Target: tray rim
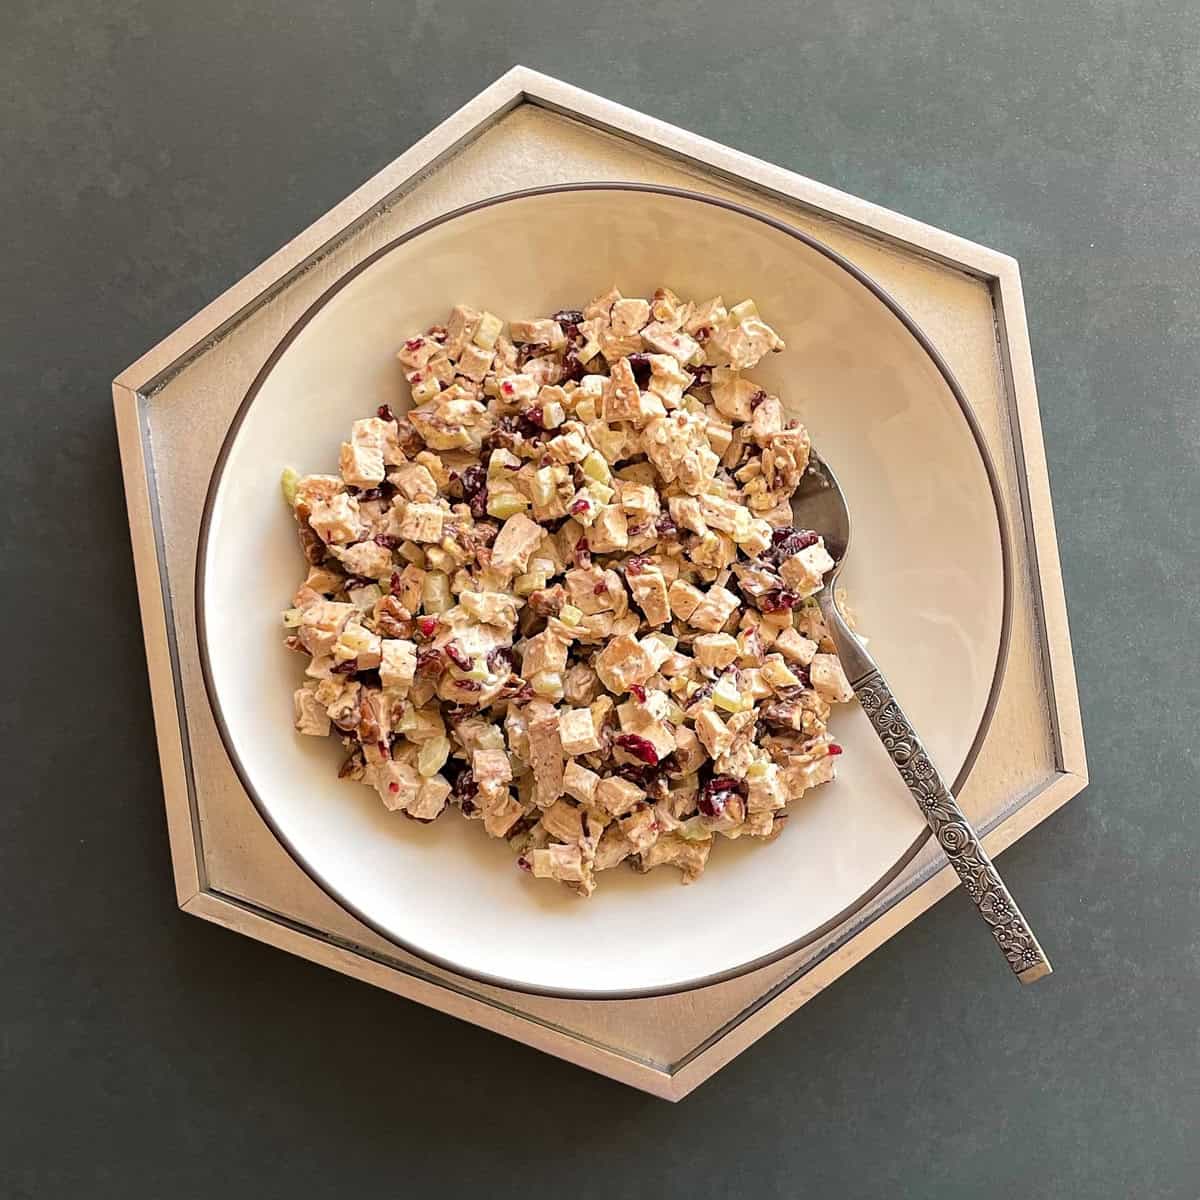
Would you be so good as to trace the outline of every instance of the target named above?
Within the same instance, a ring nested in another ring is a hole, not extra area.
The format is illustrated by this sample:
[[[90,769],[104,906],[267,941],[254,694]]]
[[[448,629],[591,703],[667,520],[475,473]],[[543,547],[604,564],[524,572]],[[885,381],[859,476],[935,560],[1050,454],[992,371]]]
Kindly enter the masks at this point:
[[[981,279],[990,291],[1017,463],[1017,476],[1046,680],[1057,771],[1047,783],[993,821],[982,840],[990,853],[998,854],[1087,785],[1087,765],[1020,274],[1016,259],[692,134],[524,67],[513,68],[115,378],[113,395],[142,615],[178,903],[185,910],[520,1040],[668,1099],[679,1099],[949,891],[956,881],[951,868],[931,869],[925,878],[795,977],[788,977],[697,1048],[665,1068],[587,1041],[488,999],[456,992],[452,980],[428,980],[346,949],[283,918],[208,889],[200,859],[187,748],[180,726],[182,697],[168,625],[168,598],[155,531],[154,464],[147,458],[145,404],[171,377],[314,262],[330,252],[443,161],[522,103],[531,104],[690,164],[717,179],[760,193]]]

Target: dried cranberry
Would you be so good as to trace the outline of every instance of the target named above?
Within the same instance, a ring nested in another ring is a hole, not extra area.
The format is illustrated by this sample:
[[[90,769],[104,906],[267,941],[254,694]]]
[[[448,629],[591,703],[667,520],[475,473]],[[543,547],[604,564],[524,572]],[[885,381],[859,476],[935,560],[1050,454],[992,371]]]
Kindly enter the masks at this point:
[[[575,349],[569,349],[564,356],[561,371],[561,383],[572,381],[579,381],[585,373],[585,368]]]
[[[767,397],[767,393],[759,387],[751,398],[751,409],[755,411]]]
[[[495,674],[507,674],[512,672],[515,664],[514,654],[510,647],[503,646],[495,648],[489,652],[487,659],[488,670]]]
[[[714,818],[720,817],[731,799],[745,797],[748,790],[745,782],[726,776],[719,776],[708,779],[701,787],[697,801],[697,807],[703,815]]]
[[[436,634],[439,623],[437,617],[431,616],[424,616],[417,619],[416,630],[419,637],[425,640],[429,640]]]
[[[698,704],[710,698],[715,690],[715,681],[709,681],[698,688],[696,692],[692,694],[685,707],[685,711]]]
[[[586,535],[577,542],[573,552],[575,566],[581,569],[590,569],[592,558]]]
[[[469,816],[473,815],[477,810],[477,806],[472,800],[464,798],[460,802],[460,808],[464,815]]]
[[[774,566],[779,566],[784,560],[817,543],[820,535],[810,530],[803,530],[789,526],[784,526],[773,531],[772,544],[761,556],[762,561]]]
[[[694,376],[692,384],[688,387],[705,387],[711,385],[712,370],[711,366],[704,365],[689,368]],[[702,340],[697,334],[697,339]]]
[[[394,550],[399,547],[401,540],[394,535],[386,534],[379,534],[374,537],[374,542],[379,545],[390,550]]]
[[[765,613],[774,613],[791,610],[799,606],[802,602],[802,598],[795,593],[784,589],[769,592],[759,597],[757,602],[760,610]]]
[[[354,674],[357,670],[357,658],[352,658],[336,665],[331,668],[332,674],[349,675]]]
[[[446,669],[445,659],[439,650],[427,647],[419,649],[417,653],[416,675],[439,677]]]
[[[385,403],[381,405],[377,408],[377,415],[379,419],[386,421],[393,421],[396,419],[389,405]]]
[[[593,586],[593,594],[597,596],[606,594],[608,590],[608,585],[607,581],[602,579]]]
[[[384,494],[381,487],[378,486],[367,489],[359,490],[352,488],[348,489],[356,495],[360,502],[367,502],[382,499]]]
[[[460,691],[471,693],[481,692],[482,688],[482,683],[478,681],[466,679],[460,679],[453,682],[453,686]]]
[[[389,791],[394,794],[399,792],[400,788],[399,783],[395,781],[391,781],[388,785]]]
[[[488,495],[486,470],[481,466],[475,465],[462,472],[459,480],[463,496],[469,505],[472,516],[475,520],[483,520],[487,515],[487,507]]]
[[[830,743],[827,749],[827,753],[832,756],[843,754],[843,749],[838,743]]]
[[[631,684],[629,690],[632,696],[640,703],[645,703],[647,696],[644,686],[637,684]]]
[[[644,388],[649,382],[653,371],[649,356],[644,353],[639,352],[628,355],[628,361],[636,382],[640,388]]]
[[[526,856],[522,855],[516,859],[516,864],[521,870],[532,873],[532,867],[530,862]]]
[[[445,653],[456,666],[465,671],[471,670],[473,666],[471,658],[454,640],[445,644],[442,649]]]
[[[424,339],[420,337],[415,337],[407,340],[404,344],[404,349],[405,349],[411,352],[421,348],[424,343]]]
[[[436,324],[429,327],[426,333],[426,336],[440,343],[444,343],[448,337],[448,332],[446,327]]]
[[[576,516],[586,513],[589,509],[590,505],[588,500],[582,498],[577,500],[571,505],[570,510],[571,515]]]
[[[655,747],[648,739],[635,734],[620,734],[615,739],[615,744],[633,755],[643,762],[651,766],[657,766],[659,762],[659,756]]]
[[[626,561],[625,566],[625,571],[627,575],[637,575],[644,571],[649,564],[650,559],[646,556],[633,556]]]
[[[559,310],[550,318],[562,326],[572,326],[581,324],[584,319],[584,314],[578,310]]]
[[[678,526],[675,522],[669,515],[663,514],[656,520],[656,531],[660,538],[674,538],[678,536],[679,532]]]

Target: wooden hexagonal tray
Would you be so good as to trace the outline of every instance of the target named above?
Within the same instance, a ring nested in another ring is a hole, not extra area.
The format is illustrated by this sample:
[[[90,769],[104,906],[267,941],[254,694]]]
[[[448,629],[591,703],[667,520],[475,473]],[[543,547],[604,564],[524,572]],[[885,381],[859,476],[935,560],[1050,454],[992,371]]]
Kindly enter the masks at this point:
[[[113,387],[179,903],[185,911],[465,1019],[665,1098],[679,1099],[953,888],[957,879],[935,845],[928,846],[878,897],[822,940],[765,969],[701,991],[646,1000],[587,1002],[529,996],[477,983],[423,962],[383,940],[337,906],[296,866],[260,819],[226,759],[205,698],[196,645],[191,593],[200,514],[213,463],[232,414],[253,378],[294,320],[328,287],[374,250],[407,229],[474,200],[532,186],[583,180],[628,180],[676,185],[745,202],[813,234],[858,264],[908,309],[948,362],[975,407],[1000,474],[1014,535],[1015,605],[1009,663],[990,732],[960,798],[995,855],[1076,794],[1087,783],[1084,749],[1019,271],[1011,258],[647,117],[521,67],[514,68],[120,375]]]

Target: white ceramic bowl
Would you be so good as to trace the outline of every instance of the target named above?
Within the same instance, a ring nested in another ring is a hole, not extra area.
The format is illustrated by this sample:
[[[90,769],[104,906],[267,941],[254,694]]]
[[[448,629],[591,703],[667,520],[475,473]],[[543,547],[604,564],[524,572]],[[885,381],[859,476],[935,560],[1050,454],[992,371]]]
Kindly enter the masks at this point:
[[[614,283],[627,295],[647,295],[663,284],[688,297],[752,298],[789,347],[763,363],[756,375],[808,428],[849,494],[855,545],[843,577],[873,650],[945,776],[962,780],[982,740],[1003,668],[1008,622],[1007,547],[994,477],[966,400],[915,325],[878,288],[837,255],[766,216],[700,195],[618,184],[546,190],[498,198],[449,215],[398,238],[340,281],[291,330],[258,377],[233,422],[210,485],[198,559],[197,612],[206,683],[224,743],[247,792],[299,864],[340,903],[395,943],[458,972],[519,989],[586,998],[664,993],[718,981],[781,956],[846,918],[894,877],[926,839],[924,822],[858,708],[845,705],[832,720],[843,749],[838,780],[794,802],[785,834],[770,845],[718,839],[700,883],[682,888],[674,870],[607,872],[589,901],[516,870],[510,850],[452,812],[428,827],[386,812],[371,789],[337,781],[337,742],[299,736],[291,726],[291,694],[302,676],[299,660],[283,648],[279,618],[304,571],[290,514],[278,495],[281,468],[337,472],[337,450],[352,420],[386,402],[399,412],[409,402],[394,352],[405,337],[442,319],[455,302],[468,302],[508,318],[579,306]]]

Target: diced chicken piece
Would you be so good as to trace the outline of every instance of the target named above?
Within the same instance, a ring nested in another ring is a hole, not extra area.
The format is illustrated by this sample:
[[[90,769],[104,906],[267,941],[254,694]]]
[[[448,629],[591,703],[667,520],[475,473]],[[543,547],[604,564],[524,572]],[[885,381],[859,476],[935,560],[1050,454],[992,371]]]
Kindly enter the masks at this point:
[[[556,321],[549,319],[531,319],[509,321],[510,338],[514,343],[544,346],[554,349],[561,349],[566,343],[565,333]]]
[[[512,781],[513,775],[509,757],[505,749],[476,749],[471,757],[473,775],[481,793],[492,794]]]
[[[706,431],[707,421],[702,415],[683,409],[677,409],[664,416],[657,417],[648,423],[642,436],[642,448],[665,482],[671,482],[677,478],[682,478],[684,470],[699,469],[699,456],[703,450],[711,458],[713,465],[711,475],[719,461],[708,445]]]
[[[592,805],[596,800],[596,791],[602,779],[599,775],[572,760],[567,763],[564,773],[563,786],[566,793],[585,805]]]
[[[691,496],[671,496],[668,501],[668,507],[672,518],[680,528],[704,537],[709,531],[701,511],[700,501],[696,498]]]
[[[784,415],[781,402],[776,396],[764,395],[754,407],[751,428],[751,434],[756,444],[765,448],[774,437],[783,432],[784,426]]]
[[[683,370],[677,359],[672,356],[663,354],[652,354],[648,356],[652,372],[647,389],[661,399],[667,408],[676,408],[682,403],[684,393],[693,381],[693,376]]]
[[[807,763],[799,763],[788,767],[784,772],[785,784],[789,799],[796,799],[803,795],[808,789],[833,780],[836,776],[836,758],[832,756],[823,756]]]
[[[408,804],[406,810],[409,815],[419,820],[430,821],[440,815],[452,790],[448,781],[440,774],[436,774],[431,777],[423,780],[417,799]]]
[[[700,839],[686,839],[676,834],[661,836],[641,857],[642,871],[648,871],[662,865],[673,865],[681,871],[684,883],[693,883],[703,871],[712,846],[712,838]]]
[[[476,382],[482,381],[493,361],[494,352],[472,343],[464,348],[458,360],[457,367],[458,374]]]
[[[819,653],[812,658],[809,671],[812,687],[824,700],[833,703],[845,703],[854,698],[854,692],[839,660],[836,655]]]
[[[293,501],[294,510],[300,519],[305,520],[318,503],[326,503],[336,496],[345,492],[345,484],[339,476],[319,474],[314,474],[301,477],[296,483]]]
[[[656,670],[655,666],[645,647],[632,636],[622,635],[614,638],[596,657],[593,665],[605,687],[616,695],[627,692],[631,685],[644,684]]]
[[[689,335],[679,330],[673,330],[661,322],[653,322],[641,330],[641,337],[649,348],[658,353],[670,355],[682,364],[699,359],[701,348],[699,343]]]
[[[447,336],[445,343],[445,351],[452,356],[458,356],[465,346],[473,340],[480,329],[481,314],[469,306],[459,304],[452,309],[446,325]]]
[[[681,620],[688,621],[698,606],[705,598],[703,593],[693,585],[681,579],[676,579],[672,584],[669,590],[669,602],[672,613]]]
[[[534,849],[526,855],[532,874],[536,877],[554,879],[560,881],[581,881],[584,877],[581,848],[577,845],[551,845],[543,849]]]
[[[778,635],[773,644],[774,648],[790,661],[806,667],[810,664],[818,649],[817,642],[804,636],[794,628],[785,628]]]
[[[629,857],[634,851],[632,844],[625,838],[618,824],[613,823],[604,830],[597,847],[593,868],[597,871],[611,869]]]
[[[381,649],[382,643],[380,637],[366,628],[357,620],[352,620],[346,624],[333,648],[333,656],[337,664],[354,660],[357,670],[368,670],[379,666],[381,659]]]
[[[578,429],[570,429],[553,438],[545,444],[545,453],[554,463],[568,464],[582,461],[591,451],[591,445]]]
[[[362,488],[370,488],[383,481],[386,472],[381,446],[352,442],[344,442],[341,448],[339,465],[342,476],[347,485]]]
[[[824,575],[834,567],[834,560],[825,549],[823,543],[819,542],[784,560],[780,567],[780,574],[788,588],[801,596],[807,596],[819,591],[823,584]]]
[[[739,597],[724,587],[713,586],[686,619],[695,627],[710,632],[717,632],[723,627],[740,605]]]
[[[301,616],[301,623],[298,629],[298,636],[305,649],[313,656],[331,655],[340,634],[349,620],[356,615],[357,609],[352,604],[321,600],[306,607]]]
[[[619,335],[625,335],[639,331],[650,319],[650,303],[644,299],[634,298],[624,298],[614,302],[610,312],[609,319],[612,330]]]
[[[748,523],[751,518],[748,510],[743,506],[733,501],[709,494],[699,497],[698,501],[701,515],[706,525],[727,533],[732,533],[739,522]]]
[[[666,410],[661,400],[653,394],[641,392],[627,358],[619,358],[612,366],[610,376],[604,392],[604,421],[631,421],[638,427],[652,418],[665,416]]]
[[[750,315],[735,323],[728,323],[716,329],[705,347],[711,361],[714,354],[728,361],[731,366],[738,369],[749,369],[756,365],[768,352],[785,349],[785,343],[776,332],[756,315]]]
[[[411,686],[415,678],[416,658],[416,646],[414,642],[404,639],[385,639],[381,641],[380,679],[385,689],[404,690]]]
[[[736,369],[718,367],[713,370],[711,392],[714,404],[718,412],[731,421],[740,423],[752,421],[755,400],[763,392],[755,383],[742,378]]]
[[[341,544],[356,541],[362,535],[363,527],[357,499],[343,492],[332,496],[327,500],[317,500],[313,503],[308,524],[326,544]]]
[[[415,463],[406,463],[399,466],[389,477],[404,497],[409,500],[426,502],[436,500],[438,493],[437,483],[425,465]]]
[[[640,806],[618,822],[622,834],[638,854],[647,850],[659,839],[659,826],[654,809],[647,806]]]
[[[412,501],[402,506],[398,503],[393,509],[391,532],[397,537],[418,543],[436,543],[441,541],[443,534],[443,526],[446,513],[438,504]]]
[[[607,813],[614,818],[622,816],[630,811],[645,798],[645,792],[635,784],[618,776],[609,776],[602,779],[595,791],[594,801]]]
[[[578,844],[583,840],[584,834],[582,817],[583,811],[567,800],[561,798],[542,813],[541,823],[546,832],[561,842]]]
[[[348,574],[367,579],[389,578],[393,565],[392,553],[388,548],[373,541],[363,541],[344,548],[334,547],[332,551]]]
[[[522,372],[506,376],[497,383],[497,389],[499,396],[504,402],[514,405],[526,403],[535,399],[540,387],[539,381],[529,374]]]
[[[747,777],[748,787],[747,810],[750,813],[773,812],[784,807],[787,801],[787,795],[783,773],[780,767],[774,763],[763,763],[759,762],[752,768]]]
[[[544,532],[540,526],[521,513],[517,513],[506,520],[492,547],[491,567],[506,575],[525,572],[531,555],[541,542]]]
[[[370,767],[363,779],[376,788],[386,808],[392,811],[407,811],[410,806],[418,802],[424,781],[417,771],[415,766],[407,761],[386,758]]]
[[[530,721],[528,732],[530,762],[535,778],[535,800],[540,808],[546,808],[562,794],[564,768],[562,743],[559,734],[557,714],[552,710],[551,715]]]
[[[497,791],[494,795],[484,797],[482,805],[482,817],[484,828],[489,835],[496,838],[505,837],[525,812],[524,806],[512,796],[511,790],[507,787]]]
[[[703,634],[693,641],[693,652],[697,661],[703,666],[711,668],[723,668],[735,661],[739,655],[739,648],[737,640],[728,634]]]
[[[695,718],[695,732],[710,757],[716,759],[727,752],[733,744],[733,736],[726,724],[712,709],[704,709]]]
[[[568,647],[564,641],[549,631],[545,631],[527,640],[524,646],[521,674],[528,680],[542,671],[564,671],[566,666]]]
[[[601,507],[590,529],[588,536],[589,547],[594,554],[608,553],[625,549],[629,544],[627,521],[623,508],[617,504],[608,504]]]
[[[591,711],[587,708],[575,708],[562,712],[559,724],[559,734],[563,752],[571,756],[587,754],[597,751],[602,747],[594,726]]]
[[[516,623],[519,601],[512,596],[497,592],[476,592],[464,589],[459,595],[459,603],[469,616],[482,623],[510,631]]]
[[[295,726],[300,733],[312,736],[324,737],[330,733],[330,719],[325,707],[318,699],[313,689],[307,686],[296,690],[294,694],[294,704]]]
[[[661,510],[657,490],[651,485],[622,480],[619,484],[619,502],[626,513],[635,518],[647,516],[657,516]]]
[[[635,572],[627,568],[626,579],[634,600],[642,610],[648,624],[655,627],[668,623],[671,616],[668,590],[665,578],[659,569],[645,568]]]
[[[615,572],[603,571],[596,567],[586,568],[574,568],[566,573],[565,582],[570,603],[585,614],[612,611],[616,608],[616,594],[625,594],[619,577]]]

